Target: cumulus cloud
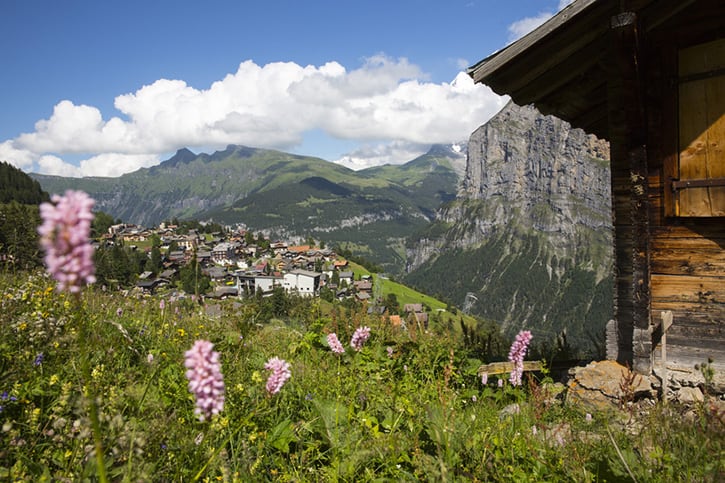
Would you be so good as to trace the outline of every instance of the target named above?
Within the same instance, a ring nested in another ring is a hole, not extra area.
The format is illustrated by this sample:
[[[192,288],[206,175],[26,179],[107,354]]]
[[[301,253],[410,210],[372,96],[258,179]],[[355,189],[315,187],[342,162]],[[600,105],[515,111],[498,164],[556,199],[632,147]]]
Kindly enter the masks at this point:
[[[451,83],[431,83],[419,67],[404,59],[392,59],[381,54],[366,59],[359,68],[350,71],[335,61],[319,66],[303,66],[290,62],[279,62],[260,66],[250,60],[241,63],[236,71],[215,82],[207,89],[197,89],[180,80],[160,79],[133,92],[117,96],[114,105],[121,115],[105,119],[98,108],[63,100],[56,105],[51,116],[36,123],[35,130],[0,144],[0,156],[23,168],[31,167],[39,172],[78,176],[115,176],[158,163],[162,153],[172,152],[181,147],[222,147],[228,144],[243,144],[262,148],[289,149],[301,144],[306,131],[321,130],[338,139],[359,141],[364,147],[348,155],[345,164],[367,166],[386,159],[369,147],[387,145],[391,152],[403,152],[401,146],[454,142],[464,138],[501,108],[506,101],[484,86],[475,84],[462,71]],[[89,156],[77,166],[63,160],[63,155]]]
[[[345,166],[354,170],[358,170],[386,164],[400,164],[412,160],[428,151],[429,145],[399,141],[384,143],[368,143],[334,161],[334,162]]]
[[[524,36],[544,23],[556,13],[556,12],[544,11],[533,17],[527,17],[514,22],[508,27],[509,37],[509,42],[512,42]],[[560,0],[558,6],[558,11],[561,10],[574,1],[575,0]]]

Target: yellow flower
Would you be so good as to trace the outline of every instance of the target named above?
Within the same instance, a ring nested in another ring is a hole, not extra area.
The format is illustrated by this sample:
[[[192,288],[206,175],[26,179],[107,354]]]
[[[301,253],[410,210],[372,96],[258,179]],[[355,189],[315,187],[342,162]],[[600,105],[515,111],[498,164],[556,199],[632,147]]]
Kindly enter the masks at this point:
[[[22,322],[18,327],[19,330],[25,330],[27,328],[27,324],[26,322]]]
[[[53,374],[50,378],[49,383],[51,386],[56,384],[59,380],[59,378],[57,374]]]
[[[259,383],[263,381],[262,375],[261,375],[259,371],[254,371],[252,374],[252,381],[256,383]]]
[[[100,366],[96,366],[92,371],[91,375],[94,380],[100,379],[103,375],[103,373],[105,369],[105,365],[101,364]]]
[[[185,337],[186,333],[184,329],[182,328],[178,328],[177,331],[180,337]]]
[[[59,342],[55,341],[53,343],[53,347],[57,349],[60,345]]]

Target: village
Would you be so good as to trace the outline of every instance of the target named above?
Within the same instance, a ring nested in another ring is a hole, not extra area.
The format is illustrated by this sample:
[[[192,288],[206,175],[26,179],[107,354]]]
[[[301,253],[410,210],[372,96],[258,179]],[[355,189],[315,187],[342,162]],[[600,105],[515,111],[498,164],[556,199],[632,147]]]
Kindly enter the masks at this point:
[[[374,277],[367,273],[355,273],[350,262],[322,243],[316,247],[311,239],[304,245],[266,239],[260,234],[255,238],[244,226],[210,234],[193,229],[181,234],[178,225],[162,223],[155,229],[132,224],[113,224],[101,238],[101,244],[121,243],[134,249],[150,252],[150,241],[158,236],[162,258],[162,269],[156,274],[147,270],[139,275],[134,289],[144,295],[150,295],[161,289],[174,287],[179,280],[181,269],[195,258],[202,275],[210,278],[212,289],[203,297],[218,300],[256,296],[269,297],[280,287],[288,295],[304,297],[319,297],[325,292],[329,298],[341,301],[349,300],[366,305],[368,313],[386,317],[394,327],[406,327],[409,322],[427,329],[429,319],[424,303],[408,303],[399,308],[383,302],[380,290],[374,290]]]

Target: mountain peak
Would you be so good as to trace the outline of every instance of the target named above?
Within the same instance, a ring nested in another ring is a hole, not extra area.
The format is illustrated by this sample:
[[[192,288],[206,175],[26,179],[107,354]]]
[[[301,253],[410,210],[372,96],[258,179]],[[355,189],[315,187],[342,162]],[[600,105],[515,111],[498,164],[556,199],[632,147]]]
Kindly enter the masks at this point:
[[[186,148],[181,148],[176,152],[174,156],[169,159],[164,163],[170,166],[176,166],[181,163],[187,163],[197,158],[197,155],[193,153],[193,152]]]
[[[465,155],[465,143],[461,142],[462,143],[444,144],[433,144],[427,153],[427,155],[438,156],[457,157]]]

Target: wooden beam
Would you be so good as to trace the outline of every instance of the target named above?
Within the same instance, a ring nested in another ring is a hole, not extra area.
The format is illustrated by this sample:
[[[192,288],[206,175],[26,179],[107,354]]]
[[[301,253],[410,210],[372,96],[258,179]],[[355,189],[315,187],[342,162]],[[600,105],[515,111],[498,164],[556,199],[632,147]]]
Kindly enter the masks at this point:
[[[507,361],[505,362],[496,362],[483,365],[479,367],[478,374],[481,375],[485,373],[489,375],[498,375],[513,372],[514,366],[512,362]],[[529,371],[541,371],[543,367],[542,363],[539,361],[524,361],[523,366],[524,372]]]
[[[650,312],[649,247],[649,208],[647,152],[646,144],[647,130],[641,69],[644,62],[641,57],[637,15],[633,12],[624,12],[611,17],[609,60],[607,86],[609,125],[609,135],[613,172],[612,194],[627,192],[628,203],[614,202],[616,264],[617,262],[617,320],[620,333],[631,331],[631,340],[620,340],[624,351],[631,350],[633,370],[641,374],[650,374],[652,369],[652,346]],[[628,171],[628,177],[614,175]]]
[[[539,27],[522,38],[474,65],[468,71],[473,78],[475,82],[482,82],[486,77],[527,51],[534,45],[554,32],[585,10],[591,5],[597,3],[597,0],[580,0],[569,5],[556,15]]]

